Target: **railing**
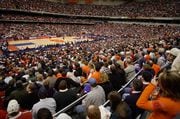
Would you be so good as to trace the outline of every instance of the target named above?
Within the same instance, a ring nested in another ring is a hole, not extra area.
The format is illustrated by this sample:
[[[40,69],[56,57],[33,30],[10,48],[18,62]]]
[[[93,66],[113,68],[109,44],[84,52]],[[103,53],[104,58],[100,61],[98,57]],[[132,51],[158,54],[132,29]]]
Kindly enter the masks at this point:
[[[86,94],[84,95],[76,100],[76,101],[73,102],[64,108],[53,115],[53,117],[56,117],[61,113],[65,112],[70,109],[77,104],[88,95]],[[130,84],[142,71],[142,68],[132,79],[128,82],[119,90],[117,91],[120,92]],[[109,100],[108,100],[102,105],[105,106],[109,103]]]
[[[126,88],[137,76],[141,73],[143,69],[142,69],[130,80],[119,90],[118,89],[118,93],[119,93],[125,89],[123,88]],[[102,105],[105,106],[111,101],[108,100]]]
[[[59,115],[61,113],[65,112],[70,109],[75,105],[78,103],[88,95],[86,94],[82,96],[75,101],[70,104],[64,108],[53,115],[53,117],[55,117]]]
[[[84,95],[73,102],[64,108],[59,111],[52,116],[55,117],[57,116],[61,113],[65,112],[73,107],[73,106],[77,104],[88,95],[86,94]],[[142,71],[142,69],[130,80],[119,90],[117,91],[120,92],[130,84]],[[102,105],[105,106],[109,103],[109,100],[108,100]],[[132,63],[135,64],[136,64],[139,60],[139,59],[134,62]]]

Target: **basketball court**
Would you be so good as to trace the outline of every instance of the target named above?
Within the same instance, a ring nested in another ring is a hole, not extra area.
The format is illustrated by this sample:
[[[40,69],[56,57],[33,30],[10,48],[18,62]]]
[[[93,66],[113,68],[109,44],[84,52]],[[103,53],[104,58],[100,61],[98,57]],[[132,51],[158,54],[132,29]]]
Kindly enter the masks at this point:
[[[60,44],[64,44],[68,42],[78,42],[87,40],[90,41],[93,39],[86,38],[72,37],[54,37],[52,38],[41,38],[29,40],[16,40],[7,42],[9,43],[8,49],[10,50],[8,51],[15,51],[28,48],[35,48],[40,46],[53,45]]]

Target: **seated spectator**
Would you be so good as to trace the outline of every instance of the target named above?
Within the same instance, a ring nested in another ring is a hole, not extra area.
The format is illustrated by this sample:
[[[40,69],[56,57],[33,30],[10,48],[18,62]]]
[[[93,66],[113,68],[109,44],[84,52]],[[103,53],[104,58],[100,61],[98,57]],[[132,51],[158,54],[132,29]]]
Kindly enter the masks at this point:
[[[170,49],[172,50],[166,51],[168,54],[167,58],[170,63],[171,65],[172,63],[171,67],[171,70],[176,70],[180,71],[180,65],[179,67],[180,59],[180,49],[174,48]]]
[[[54,74],[53,70],[49,70],[48,73],[48,77],[44,80],[47,80],[49,83],[49,87],[52,88],[56,85],[55,84],[56,80],[57,80],[55,75]]]
[[[53,97],[53,96],[56,91],[54,88],[50,87],[49,86],[49,81],[48,80],[44,80],[43,82],[43,86],[41,87],[44,87],[47,91],[48,95],[47,93],[47,97]]]
[[[40,111],[37,112],[37,119],[53,119],[51,112],[46,108],[42,108],[38,110]]]
[[[72,119],[70,116],[65,113],[61,113],[60,115],[59,113],[59,117],[58,115],[56,119]]]
[[[58,92],[59,88],[58,87],[60,82],[63,80],[66,80],[67,84],[67,87],[70,88],[76,87],[80,87],[80,84],[76,82],[71,79],[66,77],[67,72],[65,71],[62,72],[62,77],[58,78],[55,83],[55,87],[54,87]]]
[[[48,98],[48,92],[46,88],[45,87],[41,87],[39,90],[38,95],[40,99],[40,101],[33,105],[32,110],[33,119],[36,119],[37,117],[37,112],[40,110],[38,109],[45,108],[49,109],[52,114],[55,114],[56,110],[55,112],[56,108],[56,101],[52,98]]]
[[[94,105],[98,106],[102,105],[105,101],[105,93],[102,87],[96,84],[96,80],[92,78],[91,77],[88,81],[88,84],[89,82],[91,86],[91,90],[86,97],[82,102],[82,103],[86,110],[88,108],[89,106],[90,105]]]
[[[79,83],[80,83],[80,76],[77,76],[76,78],[75,74],[79,74],[77,72],[73,72],[73,67],[71,66],[69,66],[69,70],[66,75],[66,77],[72,79],[74,82]]]
[[[39,73],[36,75],[37,79],[36,83],[40,85],[43,85],[43,79],[44,81],[43,76],[43,75]]]
[[[161,68],[164,67],[164,66],[166,62],[166,60],[163,52],[159,52],[157,63]]]
[[[143,85],[143,89],[150,83],[152,78],[153,78],[153,76],[150,72],[146,71],[143,71],[142,74],[142,78],[141,78]]]
[[[38,88],[36,83],[29,83],[26,88],[26,90],[28,93],[24,101],[24,102],[26,105],[26,109],[31,110],[33,106],[33,105],[39,101],[39,98],[37,92],[38,94]]]
[[[123,85],[124,85],[126,81],[125,72],[122,68],[119,68],[115,65],[113,64],[110,66],[111,74],[109,74],[109,79],[112,85],[114,90],[119,90],[122,86]]]
[[[154,60],[149,60],[148,64],[151,66],[155,73],[156,76],[159,72],[160,70],[160,67],[157,63],[156,59],[152,59]]]
[[[141,92],[143,89],[143,84],[141,80],[137,79],[135,79],[132,84],[132,92],[127,95],[126,96],[124,100],[130,107],[132,111],[132,119],[136,119],[136,118],[138,115],[143,113],[143,110],[137,107],[136,104],[137,101],[141,94]]]
[[[110,100],[111,110],[112,113],[110,119],[121,119],[121,118],[125,119],[129,119],[133,118],[131,116],[131,110],[129,106],[128,107],[127,103],[122,101],[121,96],[118,92],[113,91],[109,93],[108,98]]]
[[[88,119],[101,119],[101,113],[99,108],[97,107],[99,106],[91,105],[88,107],[87,114]]]
[[[151,82],[144,90],[141,95],[136,104],[137,104],[138,107],[146,110],[151,111],[151,113],[148,118],[151,119],[171,119],[175,117],[176,115],[176,114],[180,113],[180,79],[180,73],[177,71],[163,71],[159,76],[158,83],[155,76]],[[159,86],[161,91],[156,99],[150,100],[148,100],[150,96],[154,90],[157,86],[158,84]]]
[[[14,99],[17,100],[21,107],[22,108],[26,108],[26,103],[25,105],[24,101],[26,98],[28,93],[27,92],[25,89],[21,80],[18,80],[16,83],[16,90],[12,91],[9,97],[6,98],[10,99]]]
[[[103,90],[104,89],[106,97],[107,97],[107,96],[113,89],[111,82],[110,83],[108,75],[104,72],[99,72],[101,73],[100,78],[101,76],[101,83],[98,85],[102,86]]]
[[[88,82],[91,86],[91,90],[87,95],[82,101],[82,105],[78,105],[76,108],[76,112],[81,113],[87,112],[86,111],[90,105],[100,106],[101,105],[105,103],[105,93],[102,87],[96,84],[96,80],[92,78],[91,77],[88,81]]]
[[[130,57],[128,57],[125,62],[126,62],[127,67],[124,69],[126,73],[126,77],[127,81],[125,82],[127,82],[133,78],[136,74],[135,69],[135,67],[136,66],[132,65],[132,61]]]
[[[20,110],[20,106],[16,100],[11,100],[8,104],[7,111],[8,115],[6,116],[10,119],[32,119],[32,113],[29,111],[21,112]]]
[[[67,86],[67,82],[64,80],[62,80],[59,85],[59,91],[54,94],[54,96],[53,96],[56,102],[57,108],[56,106],[56,111],[58,111],[62,109],[77,99],[77,96],[75,90],[71,89],[68,89]]]
[[[83,73],[84,73],[88,76],[90,72],[90,67],[88,66],[88,62],[84,60],[83,62],[84,66],[83,64],[82,69]],[[86,76],[86,78],[87,78],[87,77]]]
[[[97,84],[101,83],[100,74],[101,64],[100,63],[96,63],[95,66],[95,71],[92,73],[91,78],[94,78],[95,79]]]

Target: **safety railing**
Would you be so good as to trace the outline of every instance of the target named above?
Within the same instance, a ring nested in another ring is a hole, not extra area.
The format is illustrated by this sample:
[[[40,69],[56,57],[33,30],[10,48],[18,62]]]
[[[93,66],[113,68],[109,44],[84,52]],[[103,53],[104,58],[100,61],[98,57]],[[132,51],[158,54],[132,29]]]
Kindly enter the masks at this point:
[[[53,115],[53,117],[56,117],[61,113],[65,112],[70,109],[77,104],[88,95],[86,94],[84,95],[76,100],[76,101],[73,102],[64,108]],[[125,89],[123,88],[125,88],[138,76],[142,71],[142,69],[130,80],[119,90],[117,91],[120,92],[123,90]],[[109,100],[108,100],[102,105],[105,106],[109,103]]]
[[[77,104],[87,96],[87,94],[86,94],[82,96],[67,106],[59,111],[52,116],[55,117],[56,117],[60,114],[65,112],[70,109]],[[142,69],[137,73],[136,74],[132,79],[131,79],[123,86],[122,87],[120,90],[117,91],[120,92],[123,90],[125,89],[123,88],[126,88],[137,76],[141,73],[143,69]],[[102,105],[105,106],[109,103],[109,100],[108,100]]]
[[[119,90],[118,89],[118,93],[119,93],[125,89],[123,88],[126,88],[137,76],[141,73],[143,69],[142,69],[130,80]],[[105,106],[111,101],[108,100],[102,105]]]
[[[88,95],[86,94],[82,96],[67,106],[59,111],[52,116],[55,117],[56,117],[61,113],[65,112],[70,109],[77,104]]]

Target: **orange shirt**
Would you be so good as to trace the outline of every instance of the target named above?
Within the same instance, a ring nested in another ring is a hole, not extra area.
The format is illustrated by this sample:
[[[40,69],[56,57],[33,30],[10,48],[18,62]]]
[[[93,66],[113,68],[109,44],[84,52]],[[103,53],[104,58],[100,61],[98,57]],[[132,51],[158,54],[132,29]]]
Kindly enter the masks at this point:
[[[85,65],[82,67],[82,71],[88,75],[89,75],[90,71],[90,70],[89,66]]]
[[[169,98],[165,97],[160,97],[155,100],[148,100],[149,97],[155,88],[155,86],[154,85],[150,83],[144,90],[137,102],[136,105],[141,108],[152,112],[149,116],[149,118],[147,119],[173,119],[176,115],[176,114],[180,113],[180,99],[179,101],[175,101]]]
[[[152,68],[154,69],[155,73],[156,76],[160,70],[160,66],[156,64],[153,64]]]
[[[97,85],[99,83],[101,83],[101,78],[100,80],[101,75],[100,72],[95,71],[94,73],[93,71],[91,78],[97,79],[96,80]]]
[[[151,59],[150,55],[148,54],[149,55],[145,55],[145,60],[148,61]]]

